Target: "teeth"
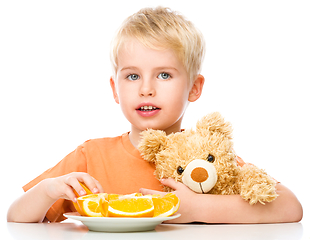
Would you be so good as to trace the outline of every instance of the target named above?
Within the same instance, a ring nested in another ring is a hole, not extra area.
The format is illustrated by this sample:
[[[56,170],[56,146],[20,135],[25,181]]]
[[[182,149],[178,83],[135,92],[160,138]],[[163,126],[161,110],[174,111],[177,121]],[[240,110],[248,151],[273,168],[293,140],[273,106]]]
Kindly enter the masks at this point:
[[[156,110],[156,107],[150,106],[143,106],[139,109],[146,111],[144,110]]]

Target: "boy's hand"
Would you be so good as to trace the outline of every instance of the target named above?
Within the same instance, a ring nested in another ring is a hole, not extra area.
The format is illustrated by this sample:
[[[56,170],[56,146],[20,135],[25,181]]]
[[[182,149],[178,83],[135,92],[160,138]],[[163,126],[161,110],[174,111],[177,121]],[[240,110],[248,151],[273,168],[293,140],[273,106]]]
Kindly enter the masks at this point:
[[[92,177],[87,173],[79,172],[75,172],[55,178],[45,179],[45,190],[47,195],[51,198],[56,200],[62,198],[76,202],[76,196],[73,189],[81,196],[85,195],[86,193],[82,186],[81,186],[79,182],[83,182],[93,193],[105,192],[104,191],[101,185],[97,180]]]
[[[191,190],[185,185],[183,183],[177,182],[173,179],[171,178],[167,178],[169,179],[161,179],[161,183],[164,185],[176,190],[173,192],[180,200],[180,207],[178,211],[181,215],[180,217],[173,220],[167,221],[164,222],[166,223],[181,223],[192,222],[196,220],[193,217],[193,212],[192,210],[194,206],[193,205],[193,199],[197,194]],[[167,192],[163,192],[147,189],[143,189],[144,188],[140,189],[140,191],[143,195],[148,194],[158,194],[163,195],[167,194]]]

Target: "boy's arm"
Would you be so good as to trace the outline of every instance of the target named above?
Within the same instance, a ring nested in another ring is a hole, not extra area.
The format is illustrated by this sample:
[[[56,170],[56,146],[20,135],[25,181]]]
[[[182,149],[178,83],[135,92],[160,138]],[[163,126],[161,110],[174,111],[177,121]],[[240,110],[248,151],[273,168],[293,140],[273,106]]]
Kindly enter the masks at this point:
[[[176,190],[175,193],[180,198],[181,204],[179,211],[182,217],[169,221],[169,223],[201,222],[212,223],[262,223],[297,222],[301,220],[303,212],[301,205],[293,193],[287,188],[281,184],[277,184],[277,193],[280,195],[273,202],[263,205],[259,203],[251,205],[240,197],[239,195],[223,195],[201,194],[197,194],[188,189],[184,184],[176,182],[172,179],[164,179],[161,183]],[[145,189],[141,189],[142,194],[149,194],[155,192]]]
[[[7,221],[10,222],[43,222],[43,221],[48,210],[56,200],[51,198],[45,194],[46,180],[44,180],[29,190],[13,202],[10,207],[7,214]]]
[[[76,201],[76,197],[73,188],[81,195],[85,195],[87,193],[85,191],[79,183],[79,182],[84,182],[93,193],[103,192],[102,187],[99,182],[86,173],[79,172],[75,172],[62,176],[54,178],[50,178],[43,180],[25,193],[19,198],[13,202],[8,211],[7,218],[7,222],[40,222],[44,221],[45,216],[49,208],[60,198]]]

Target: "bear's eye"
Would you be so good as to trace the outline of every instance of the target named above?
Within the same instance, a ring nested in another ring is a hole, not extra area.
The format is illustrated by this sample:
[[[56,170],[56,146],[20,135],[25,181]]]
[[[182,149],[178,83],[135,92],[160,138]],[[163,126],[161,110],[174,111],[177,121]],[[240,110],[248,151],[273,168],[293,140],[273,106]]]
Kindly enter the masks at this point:
[[[207,158],[207,161],[211,163],[213,163],[215,161],[215,157],[213,155],[209,154]]]
[[[180,176],[184,171],[184,170],[180,165],[177,169],[177,172]]]

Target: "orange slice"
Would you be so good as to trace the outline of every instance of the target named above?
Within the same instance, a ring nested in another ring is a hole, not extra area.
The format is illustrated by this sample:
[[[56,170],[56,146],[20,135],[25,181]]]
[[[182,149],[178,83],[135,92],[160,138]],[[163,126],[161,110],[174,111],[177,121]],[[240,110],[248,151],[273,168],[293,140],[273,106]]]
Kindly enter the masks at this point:
[[[173,214],[174,206],[173,202],[172,202],[161,197],[156,197],[152,198],[154,206],[154,217],[167,217]]]
[[[106,217],[110,216],[108,214],[108,208],[109,204],[108,206],[109,200],[108,202],[107,198],[103,199],[102,198],[101,205],[101,211],[102,217]]]
[[[134,193],[130,194],[123,195],[123,197],[127,198],[125,197],[140,197],[144,195],[141,193]]]
[[[116,194],[108,194],[108,201],[112,200],[116,200],[120,198],[119,197],[122,195]]]
[[[173,213],[171,214],[173,214],[178,211],[180,204],[180,199],[173,193],[169,193],[164,196],[162,197],[165,199],[171,201],[174,205]]]
[[[83,196],[77,198],[77,202],[81,212],[80,214],[84,216],[95,217],[102,217],[105,212],[105,211],[103,206],[107,204],[107,199],[106,201],[107,195],[106,193],[100,193],[98,194],[91,194]]]
[[[141,193],[131,193],[133,194],[128,194],[124,195],[120,194],[108,194],[108,198],[109,202],[111,200],[121,199],[135,197],[139,197],[144,195]]]
[[[75,208],[80,215],[85,215],[85,214],[81,208],[80,210],[79,204],[75,202],[73,202],[73,204]],[[92,193],[87,186],[83,183],[79,182],[80,184],[86,192],[86,195],[92,194]],[[77,198],[78,196],[79,198],[79,195],[75,190],[74,188],[73,190],[75,194]]]
[[[86,195],[91,194],[93,193],[90,191],[90,190],[84,183],[80,182],[79,182],[81,186],[82,186],[86,193]],[[75,191],[75,190],[74,188],[73,190],[74,192],[77,197],[81,196]]]
[[[145,196],[142,196],[138,197],[130,197],[113,200],[110,200],[108,204],[108,216],[111,217],[153,217],[154,213],[154,205],[151,197]]]
[[[169,193],[162,197],[157,195],[152,195],[152,197],[154,205],[155,210],[154,211],[154,217],[166,217],[170,216],[175,213],[179,209],[180,203],[180,201],[178,197],[173,193]]]
[[[82,216],[97,217],[167,217],[173,214],[178,210],[180,205],[180,201],[178,197],[173,193],[169,193],[164,196],[156,195],[146,195],[144,196],[140,193],[135,193],[123,195],[117,194],[111,194],[103,193],[95,194],[89,193],[90,191],[86,186],[81,184],[86,191],[88,195],[82,196],[77,198],[77,203],[74,204],[77,210]]]

